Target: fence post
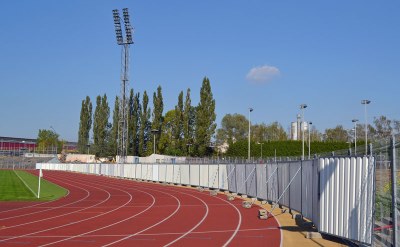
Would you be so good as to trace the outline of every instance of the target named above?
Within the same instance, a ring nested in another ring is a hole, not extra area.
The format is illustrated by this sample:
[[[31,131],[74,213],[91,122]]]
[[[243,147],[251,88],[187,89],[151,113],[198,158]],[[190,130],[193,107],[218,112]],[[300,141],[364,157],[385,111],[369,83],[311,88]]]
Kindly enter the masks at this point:
[[[395,136],[393,135],[391,139],[391,154],[392,152],[391,159],[391,163],[392,167],[391,171],[392,171],[391,175],[392,179],[392,215],[393,235],[392,233],[393,239],[393,245],[391,246],[397,246],[397,236],[396,236],[398,231],[397,218],[397,180],[396,153],[395,140]]]

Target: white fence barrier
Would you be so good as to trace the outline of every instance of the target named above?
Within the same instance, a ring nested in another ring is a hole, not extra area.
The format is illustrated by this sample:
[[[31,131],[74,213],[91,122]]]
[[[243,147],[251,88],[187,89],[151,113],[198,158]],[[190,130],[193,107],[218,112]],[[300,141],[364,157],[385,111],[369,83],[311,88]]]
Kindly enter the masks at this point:
[[[50,170],[70,171],[84,173],[170,183],[205,187],[209,188],[226,190],[277,203],[299,212],[314,223],[320,232],[356,241],[370,245],[372,240],[373,213],[374,201],[374,170],[375,162],[373,157],[331,157],[305,161],[283,162],[264,164],[88,164],[38,163],[37,167]]]

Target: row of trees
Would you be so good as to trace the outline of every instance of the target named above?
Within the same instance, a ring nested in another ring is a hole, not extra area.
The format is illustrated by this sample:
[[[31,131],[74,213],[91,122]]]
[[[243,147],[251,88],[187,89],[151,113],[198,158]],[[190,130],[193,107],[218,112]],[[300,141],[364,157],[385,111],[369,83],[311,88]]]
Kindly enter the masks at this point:
[[[228,114],[223,117],[221,124],[221,128],[217,130],[216,141],[219,145],[226,143],[229,145],[237,141],[248,139],[248,129],[249,121],[244,115],[238,114]],[[341,124],[333,128],[328,128],[323,132],[318,131],[316,127],[313,124],[310,130],[310,137],[311,141],[349,142],[353,142],[355,132],[357,136],[357,140],[363,140],[365,136],[365,124],[358,123],[356,128],[356,132],[352,129],[345,129]],[[289,135],[279,122],[274,122],[270,124],[263,123],[251,125],[251,140],[256,142],[273,141],[282,141],[290,139]],[[384,116],[374,117],[373,125],[368,124],[368,137],[369,141],[374,142],[380,140],[389,138],[392,133],[400,133],[400,120],[391,120]],[[307,136],[308,138],[308,132],[306,132]]]
[[[149,96],[145,90],[141,98],[139,92],[135,93],[131,88],[129,99],[128,130],[128,155],[141,156],[146,156],[153,153],[153,133],[155,138],[158,153],[174,155],[188,155],[205,156],[211,154],[210,144],[216,128],[215,120],[216,116],[215,111],[215,99],[214,101],[209,79],[205,76],[200,91],[200,103],[196,106],[192,106],[191,97],[191,90],[187,88],[185,100],[183,90],[179,94],[177,104],[174,109],[170,110],[163,114],[164,106],[161,85],[153,95],[153,111],[149,105]],[[78,137],[78,151],[85,154],[89,150],[98,157],[113,156],[117,154],[119,110],[119,98],[116,97],[113,111],[112,122],[109,122],[110,116],[110,110],[106,94],[102,96],[97,96],[95,110],[92,115],[93,107],[89,96],[82,100]],[[93,132],[91,143],[90,141],[90,134],[91,128]]]

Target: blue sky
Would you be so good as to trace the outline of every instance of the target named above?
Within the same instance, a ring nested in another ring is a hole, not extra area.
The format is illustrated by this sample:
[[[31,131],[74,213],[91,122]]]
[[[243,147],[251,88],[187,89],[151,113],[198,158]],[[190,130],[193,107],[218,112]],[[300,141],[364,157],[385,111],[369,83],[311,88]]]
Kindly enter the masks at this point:
[[[132,23],[135,28],[134,38],[135,44],[131,46],[130,86],[137,92],[147,91],[151,96],[159,84],[162,88],[165,107],[164,113],[176,105],[179,92],[191,87],[193,104],[198,105],[200,87],[204,76],[209,77],[216,102],[217,125],[228,112],[248,115],[248,107],[254,107],[251,117],[253,123],[270,123],[278,120],[286,130],[299,112],[299,105],[305,103],[309,105],[305,112],[305,119],[311,121],[320,131],[341,124],[348,128],[352,127],[351,119],[356,118],[364,121],[364,108],[359,101],[369,98],[372,102],[368,107],[368,120],[372,122],[373,116],[385,115],[392,119],[400,119],[400,114],[397,97],[400,91],[400,31],[400,1],[316,1],[208,1],[106,1],[102,0],[36,1],[5,1],[1,3],[0,28],[0,99],[1,109],[0,136],[8,136],[36,138],[39,129],[50,129],[51,125],[62,138],[71,141],[77,140],[81,102],[88,94],[94,102],[97,95],[106,93],[112,110],[115,96],[120,92],[120,58],[121,48],[116,43],[111,9],[129,7]]]

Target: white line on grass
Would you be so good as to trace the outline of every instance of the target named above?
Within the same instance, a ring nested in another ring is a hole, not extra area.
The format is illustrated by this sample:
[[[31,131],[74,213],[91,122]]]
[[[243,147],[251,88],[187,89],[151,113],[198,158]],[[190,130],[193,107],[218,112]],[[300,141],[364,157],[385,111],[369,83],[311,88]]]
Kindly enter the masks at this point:
[[[39,197],[38,196],[25,182],[18,174],[15,170],[13,170],[14,172],[17,176],[24,184],[35,196],[35,197]]]

